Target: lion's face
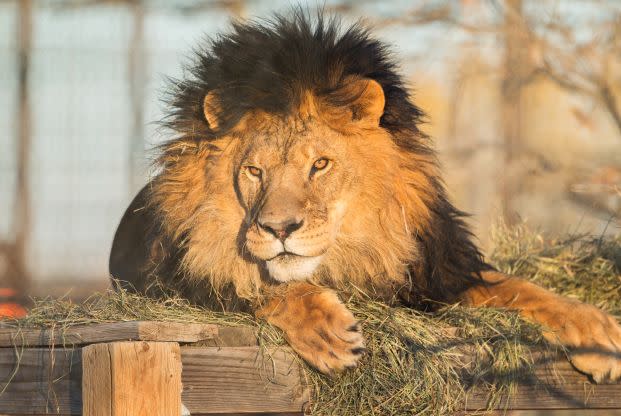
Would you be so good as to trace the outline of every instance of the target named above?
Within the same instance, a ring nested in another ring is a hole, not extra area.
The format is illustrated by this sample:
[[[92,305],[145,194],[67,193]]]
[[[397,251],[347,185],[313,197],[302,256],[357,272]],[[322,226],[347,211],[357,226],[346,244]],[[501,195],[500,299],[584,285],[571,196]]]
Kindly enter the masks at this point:
[[[356,197],[361,181],[361,167],[355,163],[358,145],[316,118],[293,121],[289,118],[285,120],[264,120],[245,150],[237,168],[236,182],[240,201],[249,215],[243,235],[244,241],[243,247],[255,258],[265,262],[269,274],[278,281],[300,280],[310,277],[335,241],[350,201]]]
[[[306,280],[327,285],[353,284],[357,287],[386,287],[404,285],[409,261],[416,258],[417,244],[412,237],[423,226],[429,215],[428,208],[432,186],[429,181],[434,164],[426,158],[404,153],[395,143],[394,136],[379,124],[385,103],[382,86],[363,78],[344,83],[342,95],[355,97],[344,105],[311,94],[288,114],[269,113],[262,110],[251,110],[227,133],[210,142],[179,142],[152,194],[163,213],[168,233],[186,249],[180,265],[186,277],[192,279],[208,279],[216,289],[231,282],[240,296],[251,298],[264,283],[265,271],[276,281]],[[204,105],[205,116],[211,128],[218,129],[218,95],[207,94]]]

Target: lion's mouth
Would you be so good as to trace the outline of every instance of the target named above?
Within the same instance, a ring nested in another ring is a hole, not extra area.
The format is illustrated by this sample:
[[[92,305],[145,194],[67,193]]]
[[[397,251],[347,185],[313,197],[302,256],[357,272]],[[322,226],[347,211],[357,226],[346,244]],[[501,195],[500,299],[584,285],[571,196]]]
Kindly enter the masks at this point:
[[[323,256],[304,256],[289,252],[283,251],[274,257],[266,261],[267,269],[272,278],[278,281],[283,282],[294,280],[304,280],[310,278],[322,260]]]
[[[276,260],[284,263],[291,262],[295,261],[298,258],[307,258],[310,256],[306,256],[287,251],[282,251],[273,257],[266,260],[267,261],[271,261]]]

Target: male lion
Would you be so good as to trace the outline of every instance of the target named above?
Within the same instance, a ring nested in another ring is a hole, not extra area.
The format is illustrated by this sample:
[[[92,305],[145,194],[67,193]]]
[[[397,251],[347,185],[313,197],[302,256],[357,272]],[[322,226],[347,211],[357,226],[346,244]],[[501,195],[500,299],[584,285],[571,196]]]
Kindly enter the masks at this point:
[[[387,302],[426,308],[437,302],[461,302],[474,306],[508,307],[547,327],[546,339],[569,347],[573,365],[600,383],[621,377],[621,328],[614,318],[593,306],[558,296],[522,279],[501,274],[483,260],[459,211],[448,201],[438,171],[438,165],[428,137],[417,128],[423,112],[414,105],[384,45],[357,24],[342,31],[335,22],[319,18],[314,22],[302,12],[290,17],[277,16],[271,23],[234,23],[232,33],[218,37],[199,52],[186,77],[173,83],[167,124],[176,136],[162,146],[158,173],[130,204],[116,233],[110,259],[110,274],[138,291],[150,293],[156,281],[174,288],[195,302],[218,304],[226,310],[250,310],[283,330],[291,346],[309,363],[326,374],[354,366],[364,351],[364,340],[355,317],[340,301],[337,293],[367,296]]]

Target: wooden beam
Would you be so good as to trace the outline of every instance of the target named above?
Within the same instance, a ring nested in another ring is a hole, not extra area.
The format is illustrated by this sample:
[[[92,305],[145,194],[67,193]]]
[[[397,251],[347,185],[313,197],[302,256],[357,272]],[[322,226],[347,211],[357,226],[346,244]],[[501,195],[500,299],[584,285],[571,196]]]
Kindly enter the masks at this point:
[[[121,322],[82,325],[78,326],[38,329],[20,329],[10,328],[0,329],[0,347],[45,346],[63,346],[82,345],[102,342],[125,341],[155,341],[206,344],[212,346],[248,346],[257,345],[257,338],[252,328],[246,327],[221,327],[211,324],[140,321]]]
[[[201,415],[264,414],[301,414],[310,399],[310,390],[304,383],[304,378],[296,357],[288,348],[266,349],[259,347],[203,347],[181,346],[183,392],[180,397],[193,416]],[[38,415],[42,414],[79,415],[82,408],[82,349],[45,349],[41,348],[25,349],[0,348],[0,392],[0,414],[15,415]],[[521,382],[511,397],[505,396],[495,405],[495,409],[521,410],[544,409],[621,409],[621,384],[603,385],[592,385],[585,376],[575,371],[564,357],[560,356],[538,365],[535,376]],[[462,409],[469,411],[486,408],[489,392],[482,383],[470,392]]]
[[[303,378],[297,359],[288,348],[268,350],[256,347],[181,347],[182,375],[183,390],[182,401],[194,416],[203,414],[208,415],[241,413],[248,414],[272,413],[280,415],[301,413],[310,396],[310,390],[301,383]],[[0,408],[0,415],[40,415],[49,413],[60,415],[80,415],[82,410],[82,351],[90,347],[71,349],[58,348],[54,349],[39,348],[23,349],[0,348]]]
[[[0,357],[0,414],[13,415],[35,415],[44,414],[77,415],[81,414],[82,406],[81,388],[82,378],[82,358],[81,349],[44,349],[0,348]]]
[[[17,103],[17,130],[16,145],[17,149],[15,195],[15,199],[13,215],[13,224],[14,242],[9,260],[9,268],[6,272],[6,281],[10,287],[17,290],[21,296],[25,296],[30,288],[30,278],[27,261],[27,251],[32,230],[31,217],[31,178],[32,136],[32,111],[30,99],[30,81],[33,26],[33,0],[22,0],[17,2],[18,8],[17,41],[18,82]]]
[[[134,415],[181,416],[181,361],[179,344],[170,342],[117,342],[89,345],[82,350],[82,416],[130,416]]]
[[[266,413],[302,413],[310,400],[310,389],[304,385],[302,371],[295,355],[289,348],[267,350],[259,347],[206,348],[184,347],[181,351],[183,366],[183,389],[182,400],[192,415],[197,414]]]
[[[510,394],[506,393],[499,398],[494,407],[499,410],[506,409],[533,410],[542,409],[621,409],[621,384],[605,384],[597,385],[590,382],[586,376],[576,371],[562,355],[554,361],[540,364],[533,375],[527,379],[523,379]],[[470,411],[485,409],[491,396],[490,391],[483,386],[476,386],[468,395],[465,409]]]

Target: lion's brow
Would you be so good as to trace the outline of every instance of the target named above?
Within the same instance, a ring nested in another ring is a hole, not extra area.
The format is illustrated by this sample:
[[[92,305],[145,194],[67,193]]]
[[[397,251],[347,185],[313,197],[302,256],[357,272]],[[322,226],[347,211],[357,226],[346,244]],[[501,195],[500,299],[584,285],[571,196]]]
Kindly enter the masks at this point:
[[[292,146],[293,148],[294,140],[296,135],[294,131],[290,129],[288,133],[285,137],[282,144],[281,155],[282,160],[283,164],[289,163],[288,162],[289,156]]]
[[[287,163],[292,149],[296,139],[304,134],[308,133],[309,129],[309,120],[303,119],[300,117],[296,117],[291,120],[290,124],[286,130],[281,132],[283,139],[281,146],[282,148],[282,155],[281,155],[283,163]]]

